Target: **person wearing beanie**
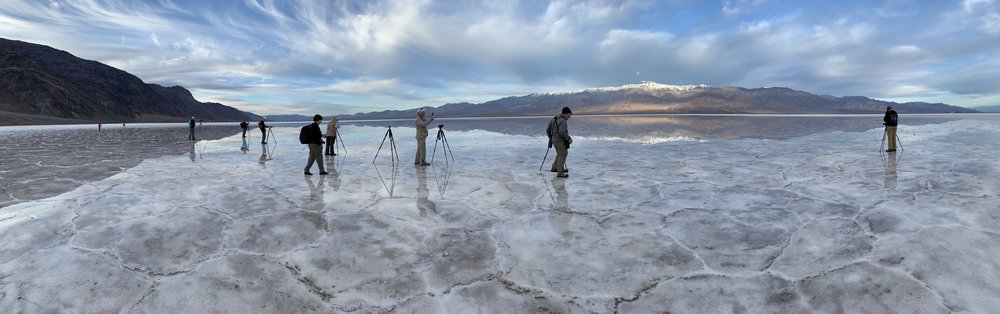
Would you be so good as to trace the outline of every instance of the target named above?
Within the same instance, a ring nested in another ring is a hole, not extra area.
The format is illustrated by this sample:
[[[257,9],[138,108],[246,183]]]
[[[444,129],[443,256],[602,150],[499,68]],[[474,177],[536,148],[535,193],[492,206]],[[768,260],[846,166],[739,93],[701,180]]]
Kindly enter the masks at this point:
[[[193,115],[189,121],[188,120],[189,132],[189,140],[196,140],[195,137],[195,118]]]
[[[565,167],[565,163],[568,155],[568,150],[573,141],[568,132],[568,121],[572,115],[571,110],[567,107],[563,107],[561,114],[554,117],[550,122],[546,131],[549,138],[549,147],[555,147],[557,154],[550,170],[557,173],[557,177],[563,178],[568,177],[568,171]]]
[[[898,115],[894,109],[890,106],[888,106],[885,114],[883,120],[885,126],[885,130],[888,141],[888,148],[886,152],[896,152],[896,131],[898,123]]]

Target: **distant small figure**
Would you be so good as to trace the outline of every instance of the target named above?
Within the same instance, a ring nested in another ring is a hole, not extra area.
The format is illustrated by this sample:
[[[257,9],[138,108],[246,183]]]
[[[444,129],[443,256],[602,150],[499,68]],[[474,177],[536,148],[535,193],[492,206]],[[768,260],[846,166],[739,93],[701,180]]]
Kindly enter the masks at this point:
[[[189,140],[195,140],[195,117],[192,116],[190,120],[188,121],[189,131]]]
[[[243,132],[242,137],[245,138],[246,138],[246,133],[248,129],[249,123],[245,120],[240,123],[240,127],[241,127]]]
[[[125,122],[123,122],[122,125],[122,127],[125,127]]]
[[[263,144],[267,144],[267,127],[268,127],[265,122],[266,118],[262,117],[260,121],[258,122],[258,126],[260,130],[262,133],[262,139],[261,143]]]
[[[337,116],[332,116],[327,126],[325,137],[326,137],[325,155],[336,156],[336,154],[334,151],[337,134],[337,129],[339,128]]]
[[[546,132],[549,137],[549,147],[555,147],[557,153],[556,158],[551,167],[550,172],[557,172],[557,177],[565,178],[569,176],[565,167],[565,163],[568,156],[568,150],[573,141],[568,132],[568,128],[567,121],[572,117],[572,112],[568,107],[564,107],[561,114],[553,118],[547,127]]]
[[[888,148],[886,152],[896,152],[896,134],[898,122],[898,115],[894,109],[889,105],[883,118],[883,121],[886,128],[886,136],[888,139]]]
[[[417,150],[414,163],[415,165],[426,166],[431,164],[425,161],[426,153],[426,145],[425,140],[428,135],[427,125],[431,124],[434,119],[434,112],[429,119],[424,119],[425,113],[423,109],[419,109],[417,113],[417,117],[415,121],[417,146]]]
[[[308,145],[309,153],[307,164],[304,169],[304,175],[312,175],[310,170],[314,162],[316,163],[320,171],[320,175],[324,175],[328,174],[324,168],[322,151],[323,137],[323,133],[319,125],[322,120],[322,115],[316,114],[313,118],[313,123],[304,127],[300,136],[301,143]]]
[[[102,128],[102,124],[99,120],[98,125],[98,129],[100,132]]]

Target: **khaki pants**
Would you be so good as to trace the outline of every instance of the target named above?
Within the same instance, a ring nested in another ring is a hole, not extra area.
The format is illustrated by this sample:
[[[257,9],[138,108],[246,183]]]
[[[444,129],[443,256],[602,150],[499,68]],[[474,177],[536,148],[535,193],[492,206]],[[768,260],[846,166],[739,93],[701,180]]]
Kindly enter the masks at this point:
[[[417,139],[417,150],[415,158],[414,164],[417,164],[426,163],[425,158],[426,160],[426,138],[421,138],[423,139]]]
[[[312,166],[315,161],[321,173],[325,171],[323,163],[323,149],[320,144],[315,144],[312,143],[308,144],[309,152],[309,156],[307,164],[303,172],[308,172]]]
[[[888,142],[888,150],[896,150],[896,126],[887,126],[886,129],[887,136]]]
[[[189,140],[195,140],[195,128],[189,128]]]
[[[557,141],[552,144],[557,152],[555,160],[552,164],[551,169],[561,174],[566,172],[565,166],[565,162],[568,155],[568,148],[565,142]]]

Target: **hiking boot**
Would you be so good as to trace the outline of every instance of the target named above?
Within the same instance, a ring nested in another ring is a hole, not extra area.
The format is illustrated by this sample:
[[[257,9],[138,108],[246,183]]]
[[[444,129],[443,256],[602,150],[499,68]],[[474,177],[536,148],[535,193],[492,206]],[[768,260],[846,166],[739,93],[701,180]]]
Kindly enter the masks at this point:
[[[326,175],[329,173],[327,172],[324,171],[320,172],[320,175]]]
[[[307,171],[308,172],[304,172],[304,175],[310,176],[313,175],[312,173]]]
[[[557,173],[558,171],[554,169],[551,169],[550,172],[552,172]],[[563,172],[567,172],[568,174],[569,170],[567,169]]]
[[[563,178],[567,178],[569,177],[568,173],[559,173],[561,174],[557,174],[557,177]]]
[[[431,164],[426,162],[425,162],[420,164],[422,166],[428,166]]]

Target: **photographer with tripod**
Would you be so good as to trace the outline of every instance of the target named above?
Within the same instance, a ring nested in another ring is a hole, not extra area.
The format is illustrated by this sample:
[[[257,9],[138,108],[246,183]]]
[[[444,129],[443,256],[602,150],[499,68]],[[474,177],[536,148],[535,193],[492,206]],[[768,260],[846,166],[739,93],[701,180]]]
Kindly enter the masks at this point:
[[[330,121],[327,126],[326,131],[324,135],[326,139],[325,155],[334,156],[338,155],[334,152],[338,129],[339,128],[337,116],[331,116]]]
[[[417,149],[414,165],[426,166],[431,164],[425,161],[426,153],[426,146],[425,139],[427,138],[428,134],[427,126],[433,122],[434,118],[434,112],[429,119],[424,119],[425,113],[423,109],[419,109],[417,113],[417,117],[415,121]]]
[[[885,152],[895,152],[896,150],[897,138],[896,131],[898,123],[898,115],[891,106],[888,106],[885,114],[883,118],[883,123],[885,127],[884,138],[888,138],[888,148]]]
[[[572,117],[572,112],[568,107],[564,107],[561,114],[553,117],[548,126],[546,132],[549,137],[549,147],[555,147],[557,154],[555,159],[551,167],[551,172],[557,172],[557,177],[564,178],[569,176],[565,167],[566,159],[568,155],[568,150],[573,141],[568,132],[568,120]]]
[[[267,126],[265,122],[266,118],[262,117],[260,121],[258,123],[258,127],[262,133],[262,144],[267,144],[266,139],[267,141],[267,129],[271,126]]]

